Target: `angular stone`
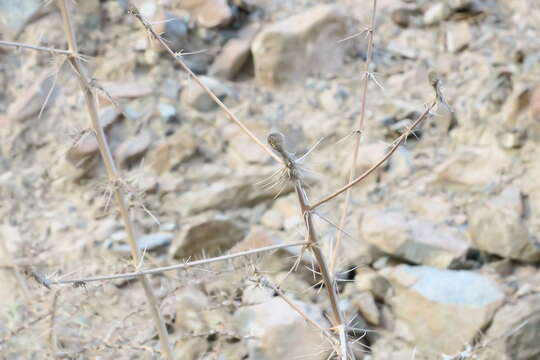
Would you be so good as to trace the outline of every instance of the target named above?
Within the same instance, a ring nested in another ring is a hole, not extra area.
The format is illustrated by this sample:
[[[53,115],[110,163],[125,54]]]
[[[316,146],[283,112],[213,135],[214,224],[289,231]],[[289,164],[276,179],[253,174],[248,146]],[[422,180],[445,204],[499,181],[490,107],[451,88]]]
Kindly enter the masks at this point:
[[[161,175],[167,173],[194,154],[197,148],[197,142],[192,133],[186,128],[179,128],[173,135],[161,141],[150,151],[148,156],[150,165],[157,174]]]
[[[430,6],[424,14],[424,24],[428,26],[435,25],[445,20],[452,14],[452,10],[446,2],[436,2]]]
[[[258,29],[257,27],[249,27],[249,28],[241,32],[239,37],[231,39],[224,45],[219,55],[216,57],[209,70],[209,75],[229,80],[233,79],[240,71],[250,56],[251,43]]]
[[[540,260],[540,244],[537,238],[530,234],[523,218],[523,214],[524,210],[519,189],[510,187],[506,189],[498,196],[490,200],[481,206],[476,207],[469,213],[469,232],[474,246],[481,250],[515,260],[528,261],[535,261]]]
[[[193,81],[192,80],[188,87],[183,89],[180,96],[181,103],[199,111],[206,112],[214,109],[218,106],[215,102],[206,92],[203,88]],[[223,101],[227,97],[229,90],[218,80],[214,78],[206,76],[199,76],[200,80],[213,92],[216,97]]]
[[[166,247],[171,244],[171,242],[174,236],[170,233],[161,232],[161,233],[147,234],[142,236],[137,240],[137,244],[139,251],[154,251]],[[131,254],[131,247],[127,244],[120,244],[118,245],[112,245],[111,250],[118,253],[125,254]]]
[[[322,360],[327,359],[330,351],[321,346],[325,341],[320,331],[310,325],[289,305],[279,297],[275,297],[265,303],[241,308],[234,315],[235,322],[243,335],[253,336],[253,341],[248,342],[249,358],[255,358],[269,360],[276,360],[300,358],[308,358],[314,360]],[[320,309],[316,306],[293,300],[296,305],[326,329],[329,325],[324,318]]]
[[[116,156],[120,164],[124,164],[128,162],[132,161],[143,156],[146,152],[151,144],[151,137],[150,133],[146,131],[142,131],[142,132],[134,137],[126,139],[125,141],[120,144],[116,150]]]
[[[228,210],[246,206],[251,206],[265,200],[271,199],[275,197],[278,191],[275,189],[266,189],[256,183],[269,176],[265,171],[260,173],[267,175],[259,175],[247,174],[238,180],[233,178],[215,182],[206,187],[192,190],[181,195],[178,201],[181,206],[181,211],[187,214],[194,214],[211,209],[218,210]],[[284,195],[289,193],[293,190],[293,186],[289,183],[280,194]]]
[[[40,0],[27,0],[23,1],[17,0],[5,0],[0,2],[0,32],[3,36],[3,40],[11,40],[24,29],[24,27],[31,18],[38,12],[42,5]]]
[[[393,210],[383,210],[379,211],[371,211],[365,214],[362,221],[361,228],[364,239],[381,250],[387,253],[414,263],[444,268],[454,265],[464,258],[469,247],[467,239],[456,230],[444,224],[437,223],[414,215],[405,211]]]
[[[495,310],[500,306],[504,299],[504,293],[499,289],[494,281],[482,275],[469,271],[458,271],[438,269],[425,266],[400,265],[395,268],[385,268],[385,274],[394,285],[395,295],[389,300],[396,317],[406,325],[414,338],[415,345],[448,355],[458,353],[466,346],[472,344],[474,340],[490,321]]]
[[[180,233],[173,242],[172,251],[172,255],[175,259],[186,258],[192,256],[201,256],[204,252],[204,256],[213,256],[229,249],[244,238],[245,232],[241,226],[232,220],[222,215],[217,215],[211,218],[200,217],[192,220],[182,228]]]
[[[487,148],[460,148],[456,151],[445,161],[435,168],[436,179],[441,182],[448,182],[461,185],[484,186],[495,180],[499,174],[510,162],[510,157],[499,149],[485,147]]]
[[[478,358],[480,360],[530,360],[540,358],[540,343],[538,340],[540,336],[540,294],[536,293],[531,295],[525,296],[518,299],[503,306],[494,316],[493,321],[482,342],[490,345],[480,351]]]
[[[60,92],[59,85],[55,80],[55,74],[51,74],[50,71],[46,71],[37,78],[35,83],[30,88],[23,91],[23,93],[17,95],[16,100],[12,103],[10,105],[7,111],[6,120],[8,122],[18,122],[23,121],[38,115],[42,108],[45,109],[53,104]]]
[[[368,323],[376,326],[379,325],[380,319],[380,315],[373,296],[371,292],[364,292],[357,295],[351,300],[352,304],[358,311],[362,316]]]
[[[467,22],[461,22],[451,25],[448,29],[446,37],[447,50],[453,53],[457,53],[462,50],[469,45],[472,39],[472,34],[470,26]]]
[[[232,18],[232,12],[226,0],[185,0],[181,2],[181,7],[189,11],[195,18],[200,25],[204,27],[211,28],[228,24]]]
[[[312,8],[302,13],[265,27],[255,38],[251,47],[254,60],[255,72],[255,77],[258,84],[266,86],[272,86],[290,80],[299,79],[306,75],[308,71],[322,71],[337,67],[342,63],[344,48],[338,46],[337,41],[346,36],[346,19],[345,14],[341,7],[329,5],[321,5]]]

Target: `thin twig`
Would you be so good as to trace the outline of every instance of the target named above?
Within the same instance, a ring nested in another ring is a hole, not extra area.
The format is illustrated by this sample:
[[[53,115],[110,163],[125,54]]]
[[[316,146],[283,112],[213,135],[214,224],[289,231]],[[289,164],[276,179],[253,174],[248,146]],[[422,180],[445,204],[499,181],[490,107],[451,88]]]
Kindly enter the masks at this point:
[[[143,270],[137,272],[89,277],[77,279],[59,280],[46,280],[47,285],[78,284],[84,284],[89,282],[102,281],[106,281],[118,279],[126,279],[135,278],[142,275],[155,275],[170,271],[184,269],[216,262],[224,261],[236,258],[284,248],[307,245],[307,242],[295,242],[297,243],[282,244],[248,250],[236,253],[219,256],[207,259],[198,260],[189,262],[151,269]]]
[[[363,180],[372,173],[386,161],[397,149],[414,130],[427,116],[437,103],[433,101],[428,107],[414,122],[409,129],[408,129],[400,136],[394,141],[389,151],[375,164],[371,168],[367,170],[362,174],[338,190],[331,194],[326,196],[309,207],[307,211],[312,211],[323,204],[333,199],[349,189]]]
[[[156,33],[149,22],[143,17],[135,6],[131,5],[129,12],[135,16],[140,21],[143,26],[151,35],[155,39],[160,43],[163,47],[180,65],[210,97],[225,113],[229,119],[235,123],[258,145],[266,152],[277,161],[281,163],[282,162],[281,158],[274,153],[246,127],[244,123],[233,114],[227,107],[212,91],[185,63],[182,59],[182,53],[175,53],[166,43],[161,36]]]
[[[5,41],[0,41],[0,46],[13,47],[17,48],[21,48],[39,51],[46,52],[51,54],[55,54],[62,55],[70,57],[77,57],[83,61],[87,61],[92,57],[87,55],[78,53],[77,55],[70,50],[66,50],[53,48],[34,45],[15,42]]]
[[[101,155],[110,181],[113,182],[120,178],[104,133],[99,121],[96,98],[89,81],[84,72],[80,58],[76,55],[69,58],[70,63],[78,77],[81,89],[83,91],[93,130],[95,131]],[[154,323],[159,336],[162,354],[169,360],[174,359],[172,348],[169,341],[166,327],[160,313],[156,297],[148,280],[143,274],[138,277],[143,287],[151,312]],[[116,187],[113,191],[116,202],[123,220],[129,244],[131,248],[132,260],[135,267],[140,261],[140,256],[137,244],[134,227],[131,221],[125,199],[120,188]],[[64,30],[70,51],[74,54],[78,54],[78,49],[70,14],[67,8],[65,0],[57,0],[57,4],[60,9],[62,15]]]
[[[343,317],[338,305],[338,292],[327,267],[325,259],[319,247],[317,234],[313,223],[312,214],[307,196],[302,184],[301,173],[296,167],[296,161],[290,153],[285,150],[285,140],[283,135],[279,133],[271,133],[268,137],[268,143],[282,158],[287,169],[289,177],[294,184],[300,207],[300,209],[306,228],[309,247],[312,251],[318,265],[321,277],[327,291],[332,311],[331,321],[335,329],[344,324]],[[344,348],[348,349],[347,343]]]
[[[370,27],[368,30],[368,42],[364,76],[361,101],[361,109],[357,127],[354,132],[356,136],[352,161],[350,168],[348,182],[349,183],[356,177],[356,165],[358,157],[361,139],[364,132],[365,114],[368,84],[370,78],[369,73],[373,51],[373,43],[377,0],[373,0]],[[333,275],[334,272],[341,241],[342,233],[338,231],[336,235],[336,239],[332,249],[332,257],[330,263],[330,271]],[[351,198],[351,190],[348,188],[346,195],[345,201],[343,205],[342,211],[339,223],[339,228],[344,229]]]

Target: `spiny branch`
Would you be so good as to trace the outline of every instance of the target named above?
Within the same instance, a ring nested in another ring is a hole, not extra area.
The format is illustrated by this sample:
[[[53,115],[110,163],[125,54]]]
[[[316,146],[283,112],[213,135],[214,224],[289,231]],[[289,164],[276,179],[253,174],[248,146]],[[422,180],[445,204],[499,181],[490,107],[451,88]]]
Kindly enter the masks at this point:
[[[369,169],[346,185],[331,194],[326,196],[322,199],[312,205],[307,210],[312,211],[323,204],[333,199],[349,189],[363,180],[372,173],[379,167],[387,160],[391,157],[391,156],[397,149],[423,120],[427,117],[430,112],[435,106],[437,102],[432,102],[428,107],[414,122],[409,129],[408,129],[400,136],[394,141],[389,151],[375,164]]]
[[[198,260],[184,263],[133,272],[120,274],[104,275],[77,279],[57,280],[48,280],[44,279],[41,283],[46,286],[72,284],[75,286],[80,287],[88,282],[103,281],[107,281],[119,279],[130,279],[138,277],[142,275],[155,275],[170,271],[184,269],[216,262],[229,260],[240,257],[252,255],[259,253],[271,251],[284,248],[307,245],[307,242],[294,242],[296,243],[274,245],[266,247],[253,249],[231,254],[224,255],[207,259]]]
[[[176,53],[169,47],[161,36],[156,33],[149,22],[141,15],[139,11],[134,5],[130,5],[129,13],[136,17],[146,30],[151,34],[152,38],[156,39],[161,45],[189,75],[210,97],[225,113],[229,119],[238,125],[242,130],[246,134],[258,145],[266,152],[277,161],[281,163],[282,162],[281,158],[274,153],[246,127],[244,123],[233,114],[227,107],[212,91],[185,63],[182,59],[182,53]]]

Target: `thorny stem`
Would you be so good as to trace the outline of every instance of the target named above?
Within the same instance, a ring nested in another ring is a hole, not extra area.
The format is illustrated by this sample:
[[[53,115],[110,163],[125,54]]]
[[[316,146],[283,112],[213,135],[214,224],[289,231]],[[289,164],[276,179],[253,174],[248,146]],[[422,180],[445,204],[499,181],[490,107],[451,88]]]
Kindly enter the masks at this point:
[[[309,207],[307,211],[312,211],[323,204],[333,199],[363,180],[372,173],[379,167],[389,158],[414,130],[427,116],[437,103],[435,100],[427,108],[413,123],[409,129],[408,129],[392,143],[390,150],[375,164],[369,169],[346,185],[329,195],[325,196],[325,197]]]
[[[59,285],[66,284],[83,285],[89,282],[114,280],[117,279],[129,279],[141,276],[142,275],[157,275],[169,271],[185,269],[197,266],[204,265],[211,263],[229,260],[240,257],[252,255],[259,253],[285,248],[299,246],[304,246],[309,243],[305,242],[299,242],[287,244],[282,244],[259,248],[244,251],[236,253],[219,256],[207,259],[199,260],[178,264],[135,272],[120,274],[97,276],[77,279],[61,280],[45,280],[46,285]]]
[[[361,109],[357,127],[355,134],[355,140],[354,151],[349,173],[348,183],[350,183],[354,178],[356,174],[356,165],[358,157],[361,139],[363,134],[364,128],[365,114],[368,83],[370,77],[369,72],[372,59],[373,49],[373,43],[377,0],[373,0],[373,5],[372,9],[368,39],[367,53],[365,67],[365,75],[363,81],[361,104]],[[334,273],[338,253],[342,236],[342,232],[338,230],[332,252],[332,258],[330,264],[330,272]],[[345,201],[342,210],[339,225],[340,230],[344,228],[350,203],[351,195],[350,189],[348,189],[346,195]]]
[[[281,158],[274,153],[245,126],[243,122],[234,115],[227,107],[212,91],[185,63],[182,59],[182,54],[176,53],[170,49],[170,48],[166,43],[153,29],[147,20],[143,18],[139,11],[135,6],[131,5],[129,12],[135,16],[140,21],[143,26],[165,49],[195,81],[226,114],[228,118],[239,126],[253,141],[278,162],[282,162]]]
[[[97,109],[97,102],[89,81],[84,72],[82,64],[78,55],[78,50],[73,27],[70,15],[66,5],[65,0],[57,0],[57,5],[60,9],[62,15],[64,30],[70,51],[75,55],[69,58],[70,62],[78,77],[81,88],[83,92],[93,129],[96,135],[100,151],[109,178],[112,182],[119,178],[119,174],[117,170],[112,156],[103,130],[100,124]],[[166,327],[164,322],[159,312],[158,303],[148,279],[144,275],[140,275],[139,278],[143,286],[148,302],[156,329],[159,335],[162,353],[166,358],[170,360],[174,359],[172,349],[169,343]],[[114,187],[113,192],[123,220],[131,250],[133,263],[136,268],[140,262],[140,257],[133,225],[130,219],[126,203],[120,187]]]
[[[296,168],[295,160],[292,155],[285,150],[284,137],[281,133],[271,133],[267,139],[269,144],[283,159],[283,161],[288,169],[288,174],[290,178],[294,183],[296,193],[298,197],[300,208],[308,234],[308,242],[311,249],[317,262],[322,279],[328,294],[332,311],[331,322],[336,330],[344,323],[343,318],[338,305],[338,293],[334,282],[333,282],[324,257],[319,247],[317,234],[314,225],[306,192],[303,187],[299,172]],[[342,345],[343,348],[347,349],[347,346]],[[346,353],[341,356],[346,356]]]
[[[23,48],[52,53],[60,54],[65,55],[72,56],[76,55],[70,50],[65,50],[46,47],[40,46],[21,43],[16,42],[4,41],[0,41],[0,46],[5,46],[19,48]]]

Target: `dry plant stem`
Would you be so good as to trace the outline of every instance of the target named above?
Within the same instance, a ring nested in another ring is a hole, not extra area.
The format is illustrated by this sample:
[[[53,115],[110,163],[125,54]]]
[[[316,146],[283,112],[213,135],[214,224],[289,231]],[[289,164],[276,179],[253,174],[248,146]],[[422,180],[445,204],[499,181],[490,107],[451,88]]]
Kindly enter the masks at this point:
[[[110,181],[115,185],[119,177],[119,175],[106,140],[104,132],[100,124],[97,109],[97,101],[91,89],[90,84],[83,71],[82,65],[78,55],[78,48],[76,42],[70,15],[66,5],[65,0],[57,0],[57,4],[60,9],[62,15],[64,30],[70,51],[75,55],[69,58],[69,60],[77,74],[85,99],[92,126],[97,138],[100,151]],[[160,315],[157,301],[150,284],[148,280],[143,274],[138,277],[143,286],[148,301],[155,326],[159,336],[162,354],[168,359],[174,359],[172,349],[169,343],[166,327],[164,322]],[[140,262],[140,258],[133,225],[130,219],[126,203],[120,187],[113,186],[114,197],[122,217],[130,246],[132,255],[132,261],[136,268]]]
[[[319,247],[318,238],[314,225],[309,203],[307,196],[302,184],[301,173],[297,167],[296,161],[292,155],[286,151],[284,136],[280,133],[270,133],[267,139],[269,144],[282,158],[282,163],[285,164],[289,177],[293,182],[298,199],[302,216],[303,217],[307,232],[308,246],[312,251],[318,266],[322,281],[327,291],[332,311],[331,320],[334,329],[337,330],[344,324],[343,317],[339,309],[338,302],[338,293],[336,287],[328,270],[325,259]],[[342,359],[346,360],[348,352],[348,344],[340,344],[345,351],[341,351],[341,355]]]
[[[350,168],[348,182],[349,183],[353,180],[356,174],[356,165],[359,152],[360,144],[364,129],[366,102],[368,86],[370,65],[372,61],[375,20],[377,4],[377,0],[373,0],[373,2],[368,39],[367,54],[366,59],[361,101],[361,109],[357,127],[354,131],[355,135],[355,141],[352,161]],[[330,264],[330,271],[333,275],[337,259],[337,255],[339,250],[342,236],[342,232],[338,231],[336,235],[336,240],[332,252],[332,256]],[[343,206],[339,224],[339,229],[344,229],[351,197],[351,190],[348,188]]]
[[[66,55],[75,55],[72,51],[52,48],[33,45],[14,42],[6,41],[0,41],[0,46],[5,46],[19,48],[23,48],[46,52],[59,54]]]
[[[261,248],[253,249],[231,254],[179,264],[156,268],[129,273],[99,276],[76,279],[51,281],[52,280],[47,280],[47,285],[76,284],[84,284],[89,282],[115,280],[116,279],[125,279],[134,278],[143,275],[155,275],[174,270],[180,270],[216,262],[225,261],[240,257],[252,255],[259,253],[290,247],[304,246],[309,244],[306,242],[297,242],[295,243],[275,245]]]
[[[265,278],[261,279],[262,284],[270,288],[277,294],[294,310],[304,319],[313,326],[323,333],[323,335],[332,342],[335,342],[333,337],[328,331],[328,330],[323,327],[318,323],[310,317],[300,308],[293,302],[275,285]]]
[[[409,129],[394,141],[389,151],[375,164],[369,169],[349,183],[331,194],[325,197],[309,207],[307,211],[312,211],[323,204],[333,199],[349,189],[363,180],[372,173],[386,161],[397,149],[405,140],[411,133],[427,116],[437,103],[433,101],[428,107],[414,122]]]
[[[210,97],[225,113],[229,119],[235,123],[259,146],[278,162],[282,163],[282,160],[275,154],[245,126],[241,120],[237,118],[217,96],[212,92],[210,88],[203,83],[200,79],[185,63],[182,59],[182,55],[171,50],[164,40],[156,33],[146,19],[144,19],[136,7],[131,4],[131,12],[141,23],[154,39],[156,39],[163,47],[180,65]]]

